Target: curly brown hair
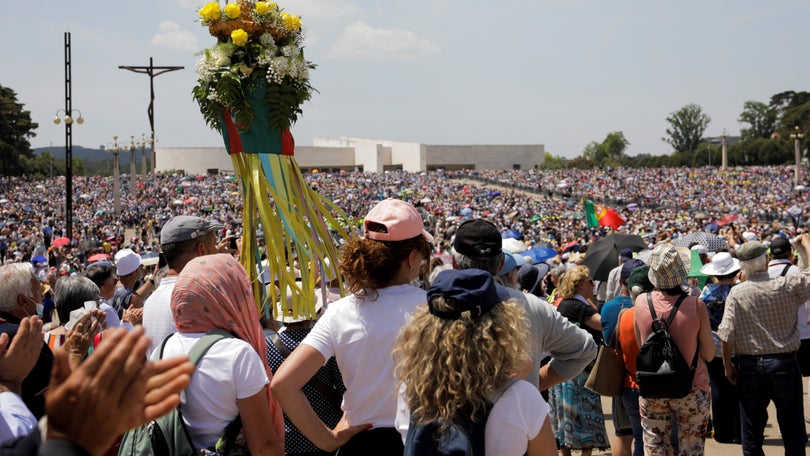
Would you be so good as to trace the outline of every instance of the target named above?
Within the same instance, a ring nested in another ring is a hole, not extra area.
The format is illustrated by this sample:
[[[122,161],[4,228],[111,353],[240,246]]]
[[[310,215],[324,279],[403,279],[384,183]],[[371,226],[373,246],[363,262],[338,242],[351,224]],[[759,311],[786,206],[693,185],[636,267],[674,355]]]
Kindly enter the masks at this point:
[[[399,381],[404,385],[404,396],[411,412],[412,421],[419,423],[440,420],[446,425],[474,419],[486,408],[490,399],[519,368],[527,344],[528,324],[524,309],[510,300],[494,307],[490,312],[480,317],[463,316],[457,320],[445,320],[430,314],[426,305],[420,306],[409,323],[402,328],[393,352]],[[431,303],[439,310],[454,310],[453,301],[436,296]]]
[[[577,265],[564,273],[560,278],[560,281],[558,287],[558,295],[565,299],[571,299],[576,296],[578,287],[584,280],[590,280],[590,273],[588,267],[581,265]]]
[[[379,241],[366,238],[352,238],[343,246],[340,267],[341,271],[347,279],[349,292],[359,296],[373,300],[377,297],[377,289],[391,285],[396,279],[400,269],[402,261],[408,257],[412,251],[416,250],[426,258],[430,258],[432,247],[425,237],[421,235],[401,241]],[[375,229],[372,225],[369,229]]]

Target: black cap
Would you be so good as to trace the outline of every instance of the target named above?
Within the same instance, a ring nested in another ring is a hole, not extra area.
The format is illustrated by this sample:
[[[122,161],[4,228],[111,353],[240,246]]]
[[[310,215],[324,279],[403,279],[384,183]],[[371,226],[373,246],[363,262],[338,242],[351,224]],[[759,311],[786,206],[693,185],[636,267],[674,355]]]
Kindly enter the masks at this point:
[[[771,253],[777,255],[786,253],[791,250],[791,245],[789,240],[783,237],[779,236],[774,239],[770,244],[770,249]]]
[[[468,257],[479,258],[491,258],[501,253],[502,249],[502,239],[500,233],[495,225],[483,219],[474,219],[463,222],[459,227],[456,232],[453,244],[453,248],[459,253]]]

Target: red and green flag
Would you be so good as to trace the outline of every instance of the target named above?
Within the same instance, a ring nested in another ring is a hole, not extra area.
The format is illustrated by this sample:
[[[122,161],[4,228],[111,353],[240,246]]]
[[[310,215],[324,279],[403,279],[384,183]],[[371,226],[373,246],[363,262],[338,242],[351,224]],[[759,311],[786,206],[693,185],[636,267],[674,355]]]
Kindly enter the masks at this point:
[[[607,226],[617,230],[627,221],[617,213],[614,209],[605,207],[597,208],[591,200],[584,200],[583,203],[585,211],[585,216],[588,227]]]

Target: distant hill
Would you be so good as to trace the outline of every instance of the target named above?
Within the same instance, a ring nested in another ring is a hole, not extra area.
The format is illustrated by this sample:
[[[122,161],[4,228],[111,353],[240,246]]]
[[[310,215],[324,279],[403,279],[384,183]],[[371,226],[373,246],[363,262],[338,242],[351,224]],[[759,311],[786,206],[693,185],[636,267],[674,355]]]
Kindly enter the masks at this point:
[[[78,158],[85,162],[94,161],[102,161],[111,159],[111,154],[104,152],[103,148],[93,149],[74,145],[72,148],[72,153],[74,158]],[[65,146],[61,144],[61,146],[33,148],[34,154],[38,155],[48,150],[55,158],[64,158]]]

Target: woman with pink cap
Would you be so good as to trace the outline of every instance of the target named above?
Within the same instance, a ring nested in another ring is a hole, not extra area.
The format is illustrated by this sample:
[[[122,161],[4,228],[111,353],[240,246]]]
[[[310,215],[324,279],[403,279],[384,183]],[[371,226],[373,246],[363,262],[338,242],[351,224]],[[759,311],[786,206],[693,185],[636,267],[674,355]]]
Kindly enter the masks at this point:
[[[396,382],[392,352],[399,330],[410,318],[415,309],[426,301],[426,291],[411,284],[419,277],[423,265],[431,255],[433,239],[424,229],[422,218],[414,207],[400,200],[388,199],[377,204],[364,219],[364,237],[351,239],[343,248],[340,269],[347,279],[350,294],[331,304],[309,334],[277,370],[271,386],[288,417],[309,440],[325,451],[340,449],[340,455],[403,454],[403,443],[394,425],[396,414]],[[342,405],[343,417],[335,429],[329,429],[318,417],[300,389],[332,355],[336,358],[346,387]]]

